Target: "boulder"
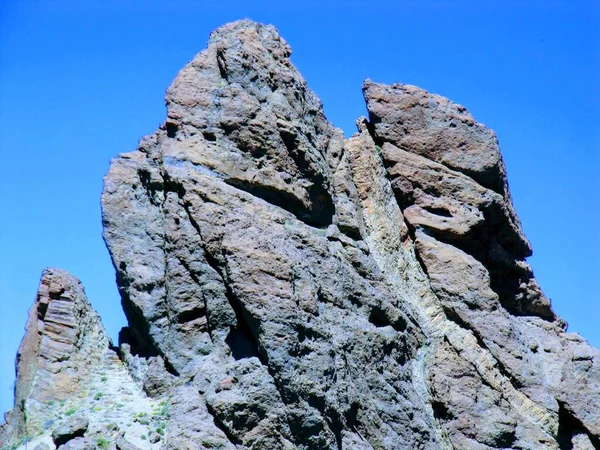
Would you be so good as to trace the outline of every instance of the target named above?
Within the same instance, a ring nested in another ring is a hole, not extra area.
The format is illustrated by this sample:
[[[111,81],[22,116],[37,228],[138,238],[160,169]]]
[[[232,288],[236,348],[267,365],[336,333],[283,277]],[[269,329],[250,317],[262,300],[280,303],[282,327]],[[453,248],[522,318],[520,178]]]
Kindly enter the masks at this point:
[[[72,417],[52,431],[52,438],[55,445],[59,447],[76,438],[82,438],[87,430],[90,422],[86,419],[81,417]]]

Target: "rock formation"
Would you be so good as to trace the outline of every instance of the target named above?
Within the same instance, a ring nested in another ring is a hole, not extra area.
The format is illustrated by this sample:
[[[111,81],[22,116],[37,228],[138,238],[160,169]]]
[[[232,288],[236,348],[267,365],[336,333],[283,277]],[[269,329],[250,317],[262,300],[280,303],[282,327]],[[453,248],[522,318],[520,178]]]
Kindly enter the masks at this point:
[[[113,432],[104,448],[227,449],[273,450],[278,449],[600,449],[600,354],[556,317],[525,259],[532,253],[511,201],[505,168],[495,134],[474,120],[464,107],[410,85],[380,85],[367,80],[363,87],[369,117],[357,120],[358,133],[348,139],[326,119],[320,102],[290,61],[291,49],[273,27],[242,20],[213,31],[208,46],[182,70],[166,93],[167,119],[157,131],[141,140],[138,150],[114,158],[102,194],[104,236],[117,273],[117,282],[129,325],[120,333],[119,359],[109,357],[111,368],[120,373],[115,395],[135,387],[139,405],[155,402],[168,409],[152,434]],[[110,352],[107,338],[78,285],[67,273],[46,271],[18,357],[16,403],[1,438],[5,443],[33,432],[25,419],[44,417],[43,403],[53,399],[72,399]],[[92,441],[109,428],[95,424],[93,411],[83,414],[91,429],[65,446]],[[57,333],[50,307],[67,317],[94,317],[89,320],[63,321]],[[115,420],[135,421],[143,410],[127,406]],[[66,392],[56,380],[74,380]],[[47,353],[58,362],[48,370]],[[49,288],[57,276],[63,289]]]
[[[9,435],[4,438],[13,439],[22,434],[28,434],[42,425],[37,421],[44,416],[50,417],[52,403],[81,397],[87,382],[97,363],[107,351],[109,341],[98,315],[90,306],[79,280],[64,271],[51,268],[43,272],[35,303],[29,313],[25,336],[19,348],[16,360],[17,379],[15,385],[15,407],[7,417]]]
[[[43,272],[35,302],[30,311],[23,340],[16,358],[15,408],[5,415],[6,422],[0,427],[0,449],[26,448],[24,444],[29,443],[29,448],[49,449],[58,446],[62,449],[80,449],[104,448],[104,444],[118,439],[135,444],[144,441],[141,436],[149,433],[149,428],[154,429],[167,418],[163,406],[167,400],[163,397],[149,398],[136,383],[117,355],[98,316],[88,301],[80,281],[63,270],[51,268]],[[158,449],[160,444],[144,447]]]

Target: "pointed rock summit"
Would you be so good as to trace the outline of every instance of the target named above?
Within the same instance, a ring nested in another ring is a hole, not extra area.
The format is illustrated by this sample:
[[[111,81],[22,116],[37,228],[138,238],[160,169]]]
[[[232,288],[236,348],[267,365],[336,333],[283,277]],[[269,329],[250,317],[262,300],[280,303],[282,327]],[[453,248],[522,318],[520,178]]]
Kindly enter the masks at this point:
[[[155,421],[164,420],[163,413],[150,406],[153,402],[166,404],[166,400],[158,395],[151,401],[143,391],[140,383],[136,383],[115,352],[98,315],[89,302],[79,279],[64,270],[49,268],[43,272],[34,304],[30,310],[24,337],[19,348],[16,361],[15,407],[5,415],[5,423],[0,426],[0,449],[85,449],[108,448],[103,445],[118,440],[122,442],[143,442],[141,436],[148,433],[147,426],[135,421],[155,413]],[[160,448],[159,444],[144,448]]]
[[[109,340],[98,315],[92,308],[87,299],[81,281],[65,271],[49,267],[43,272],[34,305],[30,310],[24,337],[18,350],[16,362],[15,407],[7,416],[7,424],[3,430],[4,441],[30,434],[41,426],[46,415],[50,416],[50,408],[48,402],[52,403],[81,397],[91,374],[108,349]]]
[[[462,106],[413,86],[377,84],[369,80],[362,86],[369,117],[357,120],[358,132],[349,139],[327,121],[320,101],[290,61],[291,49],[274,27],[243,20],[215,29],[206,48],[184,67],[166,92],[167,118],[160,128],[140,141],[138,150],[115,157],[105,178],[102,198],[104,238],[112,258],[128,326],[119,335],[119,359],[112,353],[95,312],[78,306],[85,298],[78,282],[63,272],[46,271],[19,354],[16,401],[2,439],[30,434],[26,418],[43,416],[35,404],[76,397],[91,375],[111,385],[111,398],[123,406],[104,405],[118,429],[94,415],[97,393],[84,398],[82,415],[90,427],[66,444],[149,449],[357,450],[410,449],[600,449],[600,354],[557,318],[526,260],[532,250],[512,205],[506,171],[495,134],[477,121]],[[48,424],[44,437],[57,427]]]

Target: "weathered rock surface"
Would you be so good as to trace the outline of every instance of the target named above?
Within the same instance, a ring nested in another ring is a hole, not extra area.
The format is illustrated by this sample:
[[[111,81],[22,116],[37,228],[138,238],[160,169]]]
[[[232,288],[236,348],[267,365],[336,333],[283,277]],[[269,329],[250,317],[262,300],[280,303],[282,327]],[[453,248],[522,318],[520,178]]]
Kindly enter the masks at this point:
[[[41,444],[36,445],[33,450],[50,450],[50,448],[48,444],[44,443],[39,443]]]
[[[29,313],[25,334],[16,358],[15,408],[7,414],[7,423],[3,430],[0,443],[7,443],[43,427],[43,421],[50,413],[49,403],[76,399],[84,396],[84,390],[94,368],[108,350],[109,340],[97,314],[91,307],[86,297],[80,281],[68,273],[58,269],[51,268],[45,270],[41,279],[36,300]]]
[[[56,446],[60,446],[76,438],[83,437],[89,426],[89,421],[81,417],[72,417],[66,421],[52,432],[52,437]]]
[[[122,437],[117,438],[117,439],[115,443],[117,450],[140,450],[139,448]]]
[[[598,420],[585,402],[564,397],[575,348],[591,348],[564,333],[564,324],[555,316],[525,260],[532,252],[511,203],[505,169],[494,133],[478,123],[459,105],[409,85],[382,86],[368,81],[363,86],[370,120],[359,120],[360,133],[347,141],[325,120],[320,103],[289,61],[290,49],[273,28],[240,21],[213,32],[208,48],[180,72],[167,94],[167,120],[162,128],[141,142],[139,150],[116,158],[106,179],[103,197],[105,237],[114,261],[135,347],[152,358],[161,358],[176,384],[189,383],[173,391],[179,424],[196,420],[198,430],[172,422],[167,446],[178,447],[183,441],[210,448],[209,437],[221,445],[254,448],[490,448],[556,448],[577,421],[593,441]],[[584,398],[596,398],[595,357],[590,357]],[[555,341],[556,349],[536,350]]]
[[[141,140],[138,150],[113,159],[102,194],[104,236],[117,273],[117,281],[129,326],[120,333],[120,361],[110,361],[119,381],[112,392],[117,399],[127,389],[143,389],[152,401],[139,392],[129,412],[113,418],[119,425],[148,423],[145,434],[94,425],[79,444],[104,435],[115,448],[218,449],[575,449],[600,448],[600,353],[577,335],[565,331],[525,260],[532,252],[511,202],[505,168],[494,133],[474,120],[464,107],[410,85],[380,85],[367,80],[363,87],[369,117],[357,120],[358,132],[348,140],[326,120],[320,102],[290,61],[291,49],[273,27],[242,20],[220,28],[211,35],[208,46],[182,70],[166,93],[167,119],[157,131]],[[39,344],[29,326],[24,343],[35,361]],[[22,386],[31,384],[31,370],[19,370]],[[31,391],[20,389],[16,399],[31,400]],[[155,401],[151,416],[144,403]]]
[[[585,429],[594,443],[598,445],[599,408],[600,396],[598,373],[598,351],[590,347],[577,336],[564,333],[564,323],[555,316],[524,259],[531,251],[512,206],[504,167],[494,134],[473,119],[463,107],[415,87],[403,85],[384,86],[367,81],[363,87],[370,119],[369,125],[374,141],[380,145],[383,162],[387,166],[391,184],[414,241],[416,254],[447,317],[476,338],[479,347],[487,352],[505,380],[507,391],[485,408],[485,417],[478,417],[483,388],[471,389],[472,381],[453,384],[445,380],[449,374],[463,373],[472,379],[474,370],[481,372],[476,365],[469,370],[459,369],[462,363],[446,351],[432,370],[431,389],[441,397],[440,418],[448,422],[451,440],[459,448],[469,447],[471,440],[493,447],[542,448],[571,445],[580,428]],[[533,430],[520,431],[522,419],[533,421],[542,432],[552,437],[555,442],[544,437],[534,438]],[[573,386],[571,379],[577,379],[580,389],[574,389],[571,396],[565,395]],[[498,408],[498,423],[488,426]],[[585,356],[586,364],[577,363],[581,351]],[[489,427],[490,435],[478,436]],[[465,409],[464,398],[472,398]]]
[[[141,449],[160,449],[160,443],[152,444],[140,438],[155,430],[167,420],[168,410],[151,405],[166,402],[160,398],[150,399],[142,390],[142,386],[137,384],[111,347],[109,339],[98,315],[88,301],[80,281],[66,271],[50,268],[43,272],[35,302],[30,311],[25,334],[17,355],[15,393],[15,408],[6,414],[6,422],[0,429],[0,448],[72,448],[96,449],[101,442],[107,448],[122,434],[133,442],[141,443]]]
[[[70,440],[64,444],[59,446],[57,450],[88,450],[97,449],[98,447],[93,439],[81,437],[77,437]]]
[[[201,447],[217,445],[256,448],[334,448],[348,442],[361,442],[368,438],[382,446],[426,446],[433,442],[431,419],[411,382],[410,362],[422,336],[368,254],[368,246],[361,240],[355,189],[343,151],[343,135],[326,121],[319,101],[289,61],[289,48],[273,28],[241,21],[213,33],[208,49],[196,57],[179,75],[167,93],[168,120],[164,128],[143,141],[139,150],[115,160],[107,177],[103,197],[105,237],[114,259],[126,311],[136,331],[131,348],[164,360],[166,369],[178,379],[191,380],[191,386],[176,388],[173,409],[179,419],[171,421],[167,446],[180,449],[183,439]],[[182,415],[193,414],[193,420],[202,422],[195,432]],[[348,175],[336,181],[335,171],[338,167]]]

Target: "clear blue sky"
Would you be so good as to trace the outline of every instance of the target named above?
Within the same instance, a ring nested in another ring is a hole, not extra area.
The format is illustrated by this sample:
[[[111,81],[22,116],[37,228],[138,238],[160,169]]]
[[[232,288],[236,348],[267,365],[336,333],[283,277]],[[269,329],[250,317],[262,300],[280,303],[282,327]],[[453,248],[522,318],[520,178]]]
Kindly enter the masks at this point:
[[[135,149],[138,139],[154,130],[165,119],[163,93],[181,67],[205,46],[210,31],[223,23],[246,17],[276,25],[294,50],[293,60],[323,101],[329,119],[349,135],[354,132],[354,120],[365,112],[360,86],[366,76],[378,82],[414,84],[465,105],[475,117],[497,132],[508,169],[514,203],[535,250],[531,262],[543,289],[552,298],[555,310],[592,343],[600,347],[600,301],[598,296],[600,241],[599,183],[600,173],[600,7],[597,1],[347,1],[250,1],[4,0],[0,2],[0,321],[0,411],[12,406],[13,362],[42,269],[49,265],[67,269],[82,279],[90,299],[113,338],[125,323],[108,254],[101,237],[100,198],[102,179],[113,156]]]

